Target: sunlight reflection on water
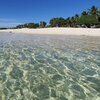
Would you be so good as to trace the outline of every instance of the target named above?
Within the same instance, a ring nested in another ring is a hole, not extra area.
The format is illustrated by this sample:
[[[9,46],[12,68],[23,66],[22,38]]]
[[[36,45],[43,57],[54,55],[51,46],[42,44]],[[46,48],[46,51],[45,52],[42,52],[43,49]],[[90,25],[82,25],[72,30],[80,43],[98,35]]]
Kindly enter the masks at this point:
[[[44,35],[26,35],[22,34],[4,33],[0,33],[0,100],[91,100],[99,100],[100,98],[100,37],[77,36],[60,36],[48,35],[50,36]]]

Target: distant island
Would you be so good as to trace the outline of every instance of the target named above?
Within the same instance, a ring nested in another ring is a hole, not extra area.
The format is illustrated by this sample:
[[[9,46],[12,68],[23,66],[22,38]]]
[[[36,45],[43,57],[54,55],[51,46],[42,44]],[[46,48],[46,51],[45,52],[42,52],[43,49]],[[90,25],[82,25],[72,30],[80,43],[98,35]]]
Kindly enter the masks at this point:
[[[77,15],[71,17],[65,18],[59,17],[50,19],[49,24],[48,26],[47,23],[48,22],[42,21],[39,23],[27,23],[20,25],[19,25],[14,28],[18,28],[16,29],[21,28],[38,28],[53,27],[74,27],[79,28],[77,27],[82,27],[87,28],[85,27],[90,28],[100,28],[100,11],[99,7],[97,7],[93,5],[91,8],[86,11],[84,11],[80,14],[82,15],[75,14]]]

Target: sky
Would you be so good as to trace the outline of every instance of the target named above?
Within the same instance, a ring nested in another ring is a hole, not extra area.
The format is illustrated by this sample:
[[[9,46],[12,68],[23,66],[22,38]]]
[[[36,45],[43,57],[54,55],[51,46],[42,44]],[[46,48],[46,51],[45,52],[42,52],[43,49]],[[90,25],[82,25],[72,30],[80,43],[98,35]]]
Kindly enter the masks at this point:
[[[76,14],[80,14],[83,10],[87,10],[88,9],[93,5],[100,7],[100,0],[0,0],[0,27],[11,27],[15,26],[19,24],[33,22],[37,23],[41,21],[45,21],[49,23],[49,21],[51,18],[58,17],[62,17],[66,18],[70,16],[72,16]]]

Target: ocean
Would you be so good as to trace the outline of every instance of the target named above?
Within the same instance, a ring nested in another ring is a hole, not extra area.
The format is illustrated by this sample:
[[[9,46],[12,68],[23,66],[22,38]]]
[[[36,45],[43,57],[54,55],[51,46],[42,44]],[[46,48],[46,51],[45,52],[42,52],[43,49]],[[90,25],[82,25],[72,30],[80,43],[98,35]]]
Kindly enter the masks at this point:
[[[75,36],[53,35],[36,35],[8,33],[0,33],[0,100],[100,100],[100,37],[84,36]]]

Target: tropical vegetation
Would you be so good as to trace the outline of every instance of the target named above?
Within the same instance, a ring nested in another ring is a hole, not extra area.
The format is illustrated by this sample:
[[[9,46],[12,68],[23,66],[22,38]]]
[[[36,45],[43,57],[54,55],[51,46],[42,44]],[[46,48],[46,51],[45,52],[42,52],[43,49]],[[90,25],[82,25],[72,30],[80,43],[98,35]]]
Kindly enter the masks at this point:
[[[41,23],[29,23],[21,25],[16,26],[16,28],[37,28],[52,27],[89,27],[87,28],[94,27],[99,27],[100,29],[100,9],[98,7],[94,6],[91,7],[91,8],[86,11],[84,11],[79,15],[77,14],[74,16],[66,18],[59,17],[50,19],[49,25],[46,25],[48,24],[44,21],[39,22]]]

